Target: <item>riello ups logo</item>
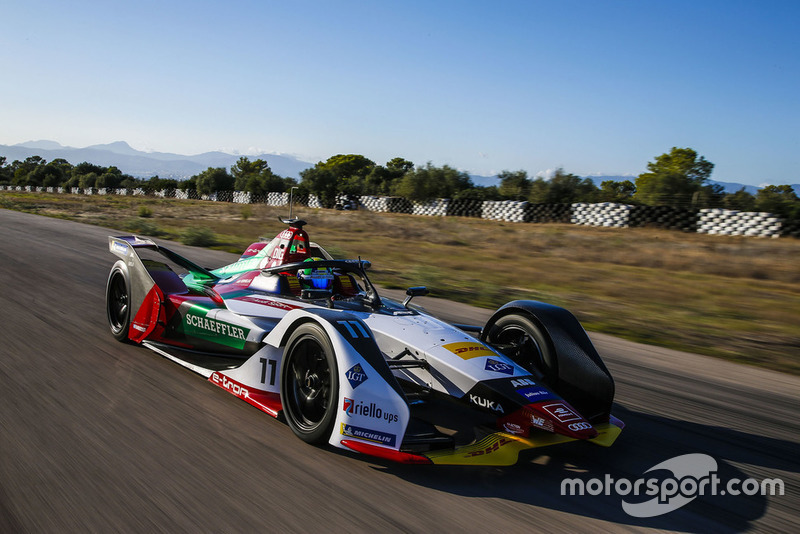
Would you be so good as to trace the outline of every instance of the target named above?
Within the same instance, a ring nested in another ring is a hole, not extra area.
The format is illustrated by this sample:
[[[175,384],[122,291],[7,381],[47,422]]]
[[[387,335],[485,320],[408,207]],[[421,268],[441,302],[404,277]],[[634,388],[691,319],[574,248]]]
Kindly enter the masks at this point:
[[[398,415],[383,409],[374,403],[365,403],[344,396],[343,409],[350,417],[354,415],[359,416],[384,420],[389,423],[393,423],[398,421]]]

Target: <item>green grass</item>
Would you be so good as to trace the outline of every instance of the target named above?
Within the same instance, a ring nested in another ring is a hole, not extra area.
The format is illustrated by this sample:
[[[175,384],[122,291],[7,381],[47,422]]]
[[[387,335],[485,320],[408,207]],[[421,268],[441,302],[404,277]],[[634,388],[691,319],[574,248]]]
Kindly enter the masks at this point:
[[[800,240],[700,235],[663,230],[598,228],[559,224],[521,224],[462,218],[431,217],[295,208],[296,215],[310,222],[306,228],[312,238],[338,257],[361,257],[372,262],[371,278],[385,287],[400,288],[426,284],[433,295],[494,309],[512,299],[529,298],[562,306],[573,312],[589,330],[612,334],[631,340],[729,359],[800,375],[800,247]],[[205,229],[195,243],[237,253],[260,236],[272,237],[285,227],[277,218],[288,214],[288,209],[251,204],[246,211],[238,204],[135,197],[109,197],[0,192],[0,207],[65,218],[163,239],[180,240]],[[139,216],[140,205],[152,211],[147,219]]]

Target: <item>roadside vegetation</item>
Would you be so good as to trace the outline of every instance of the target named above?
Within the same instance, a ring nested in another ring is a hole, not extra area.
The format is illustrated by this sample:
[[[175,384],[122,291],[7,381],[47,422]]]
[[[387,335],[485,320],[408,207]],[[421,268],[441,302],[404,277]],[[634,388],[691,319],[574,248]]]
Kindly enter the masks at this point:
[[[476,219],[353,212],[295,207],[295,215],[309,221],[309,235],[338,257],[362,257],[373,262],[371,278],[388,288],[428,285],[434,296],[491,308],[517,298],[535,299],[565,307],[576,314],[587,329],[641,342],[710,355],[800,375],[800,240],[700,235],[648,228],[615,229],[556,224],[506,223]],[[268,206],[123,196],[91,196],[1,191],[0,207],[109,227],[120,232],[129,232],[239,253],[259,236],[272,237],[284,227],[277,217],[287,215],[287,209]]]
[[[531,177],[523,170],[499,172],[497,186],[477,186],[467,173],[449,166],[419,165],[397,156],[382,166],[361,155],[351,154],[333,156],[301,172],[299,181],[276,175],[263,158],[252,161],[243,155],[230,169],[211,167],[185,180],[158,177],[138,178],[122,173],[116,166],[105,167],[85,162],[74,165],[60,158],[49,162],[38,156],[9,162],[0,154],[0,184],[25,187],[56,187],[90,189],[141,189],[149,192],[167,190],[193,191],[200,195],[240,191],[261,197],[271,192],[285,192],[295,189],[300,196],[316,195],[324,207],[333,207],[340,195],[356,195],[398,196],[413,201],[424,201],[437,198],[485,200],[509,200],[526,201],[536,204],[553,204],[613,202],[639,205],[697,209],[708,208],[723,208],[742,211],[768,212],[788,220],[800,220],[800,200],[791,185],[772,185],[761,188],[754,196],[743,188],[733,193],[726,193],[721,185],[709,181],[714,165],[692,149],[673,147],[670,152],[657,156],[635,180],[603,181],[598,187],[591,178],[583,178],[559,169],[550,177]]]

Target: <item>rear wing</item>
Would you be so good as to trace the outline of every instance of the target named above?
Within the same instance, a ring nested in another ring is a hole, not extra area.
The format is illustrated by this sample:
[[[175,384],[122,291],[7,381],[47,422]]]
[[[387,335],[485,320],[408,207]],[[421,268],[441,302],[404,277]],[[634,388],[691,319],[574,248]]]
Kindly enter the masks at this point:
[[[217,281],[218,277],[187,259],[165,248],[159,246],[151,240],[132,236],[109,236],[109,251],[123,261],[129,284],[130,298],[129,302],[131,323],[127,338],[139,343],[146,339],[164,320],[162,308],[165,293],[182,293],[188,290],[182,279],[165,263],[141,258],[138,251],[143,249],[155,251],[176,265],[186,269],[194,278],[194,282],[203,285]]]
[[[195,281],[202,283],[212,283],[218,281],[220,278],[204,268],[168,249],[160,246],[149,239],[133,235],[127,236],[109,236],[109,251],[127,263],[132,255],[138,256],[135,249],[145,249],[152,250],[159,253],[171,261],[187,270],[192,274]]]

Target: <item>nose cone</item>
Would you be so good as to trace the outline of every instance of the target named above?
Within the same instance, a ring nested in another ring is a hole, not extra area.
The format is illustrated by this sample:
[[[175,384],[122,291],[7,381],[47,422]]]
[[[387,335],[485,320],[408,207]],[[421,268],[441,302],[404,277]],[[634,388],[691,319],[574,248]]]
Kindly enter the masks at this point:
[[[598,435],[597,430],[576,410],[566,402],[562,400],[552,400],[528,405],[526,408],[532,412],[532,420],[536,418],[542,419],[546,422],[551,423],[553,432],[578,439],[592,439]]]
[[[555,398],[539,402],[528,404],[513,413],[498,419],[498,427],[507,432],[526,437],[533,431],[545,431],[563,435],[576,439],[586,440],[597,437],[598,433],[591,423],[587,420],[576,410],[563,399]]]

